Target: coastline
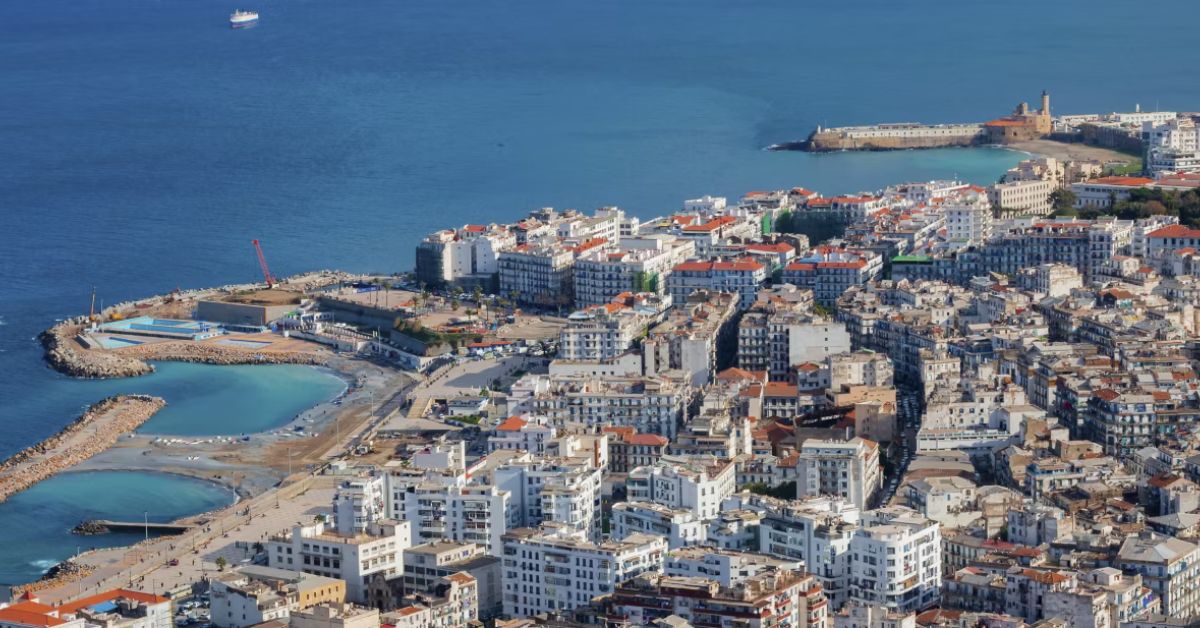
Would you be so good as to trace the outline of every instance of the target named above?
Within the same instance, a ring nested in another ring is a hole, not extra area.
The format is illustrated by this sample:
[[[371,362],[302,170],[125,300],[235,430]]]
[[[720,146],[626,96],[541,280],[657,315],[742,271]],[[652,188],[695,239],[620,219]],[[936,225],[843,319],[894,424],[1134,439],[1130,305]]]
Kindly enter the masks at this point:
[[[51,436],[22,450],[0,463],[0,502],[6,501],[9,497],[55,475],[65,472],[110,449],[123,436],[133,431],[164,407],[167,403],[162,398],[143,395],[117,395],[92,404],[81,415]],[[90,435],[83,433],[92,427]]]
[[[152,411],[130,428],[113,432],[90,444],[88,455],[60,467],[48,454],[55,443],[96,423],[78,417],[53,436],[13,455],[14,464],[25,462],[46,470],[21,482],[21,491],[56,474],[113,471],[175,475],[215,484],[233,495],[233,502],[221,508],[177,518],[173,523],[198,526],[186,535],[194,544],[214,542],[213,523],[252,518],[240,504],[275,500],[276,509],[280,499],[311,484],[329,455],[337,455],[341,441],[335,435],[349,435],[375,419],[373,406],[381,406],[412,384],[413,378],[402,371],[353,356],[342,356],[319,345],[297,340],[281,343],[284,349],[249,349],[203,342],[170,340],[114,349],[89,348],[77,338],[92,320],[82,316],[60,321],[39,335],[48,367],[73,378],[94,379],[136,377],[154,372],[153,361],[189,362],[220,365],[290,364],[310,366],[342,381],[337,394],[299,413],[286,423],[258,432],[234,436],[188,437],[137,433],[136,428],[154,415]],[[161,295],[107,308],[102,316],[135,311],[139,315],[177,316],[195,300],[242,290],[263,288],[259,283]],[[104,565],[92,565],[78,557],[64,559],[36,581],[11,587],[12,591],[55,589],[90,578]],[[325,271],[292,277],[282,282],[303,291],[354,277],[343,272]],[[84,555],[103,554],[110,562],[128,560],[127,554],[141,554],[143,544],[159,548],[160,538],[125,546],[95,550]],[[142,567],[152,571],[157,565],[146,563]],[[146,396],[116,395],[120,398],[142,398]],[[17,491],[0,494],[0,501]],[[112,398],[94,404],[88,412]],[[336,421],[338,430],[329,429]]]

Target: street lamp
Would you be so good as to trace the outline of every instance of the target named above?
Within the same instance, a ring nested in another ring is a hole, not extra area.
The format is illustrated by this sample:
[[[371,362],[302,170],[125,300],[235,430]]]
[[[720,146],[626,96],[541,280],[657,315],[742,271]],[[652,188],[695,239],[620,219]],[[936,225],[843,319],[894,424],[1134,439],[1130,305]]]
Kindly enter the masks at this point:
[[[148,511],[144,511],[144,528],[145,538],[144,540],[148,541]]]

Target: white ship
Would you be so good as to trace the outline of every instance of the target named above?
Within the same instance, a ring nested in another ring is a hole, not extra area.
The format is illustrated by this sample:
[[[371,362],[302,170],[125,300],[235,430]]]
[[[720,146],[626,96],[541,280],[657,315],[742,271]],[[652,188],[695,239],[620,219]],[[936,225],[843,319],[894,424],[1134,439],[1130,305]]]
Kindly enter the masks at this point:
[[[260,15],[256,12],[239,10],[234,12],[230,17],[230,24],[232,28],[242,28],[251,26],[257,23]]]

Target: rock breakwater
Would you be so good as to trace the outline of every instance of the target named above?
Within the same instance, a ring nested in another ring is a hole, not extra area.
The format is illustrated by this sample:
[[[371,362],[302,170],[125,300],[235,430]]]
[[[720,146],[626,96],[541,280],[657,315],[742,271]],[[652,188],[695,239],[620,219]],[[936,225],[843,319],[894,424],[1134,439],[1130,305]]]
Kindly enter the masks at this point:
[[[56,370],[70,376],[84,378],[113,378],[139,376],[153,372],[153,366],[139,359],[112,352],[85,349],[76,338],[83,328],[80,324],[63,322],[41,333],[40,338],[43,345],[47,362]]]
[[[43,332],[40,337],[44,348],[46,362],[56,370],[72,377],[100,379],[134,377],[151,373],[155,368],[147,362],[152,360],[203,363],[218,365],[275,364],[321,365],[327,362],[327,355],[314,351],[259,351],[202,343],[176,341],[149,343],[116,351],[86,348],[76,339],[85,327],[76,323],[66,322],[55,326]]]
[[[6,500],[12,495],[28,488],[34,484],[95,456],[114,444],[123,435],[136,429],[166,405],[162,398],[143,395],[119,395],[107,398],[91,406],[77,418],[57,433],[42,441],[15,454],[0,464],[0,501]]]
[[[92,565],[77,562],[73,559],[64,561],[52,567],[35,582],[11,587],[11,594],[14,600],[25,592],[52,589],[75,582],[92,574],[96,568]]]

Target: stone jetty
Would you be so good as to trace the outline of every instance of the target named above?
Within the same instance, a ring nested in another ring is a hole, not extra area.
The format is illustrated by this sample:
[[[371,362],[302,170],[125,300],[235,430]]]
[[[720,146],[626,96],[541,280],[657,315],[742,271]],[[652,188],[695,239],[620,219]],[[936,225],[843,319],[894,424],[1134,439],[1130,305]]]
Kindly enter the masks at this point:
[[[83,325],[71,322],[63,322],[43,332],[40,336],[47,362],[56,370],[70,376],[84,378],[112,378],[137,376],[147,374],[153,371],[153,367],[140,359],[108,351],[97,351],[85,349],[76,338],[83,329]]]
[[[123,435],[136,429],[166,405],[162,398],[143,395],[120,395],[107,398],[91,406],[81,415],[61,430],[43,441],[19,452],[0,464],[0,501],[7,500],[10,496],[98,454],[114,444]]]
[[[36,591],[46,589],[51,589],[83,579],[90,575],[96,568],[92,565],[79,563],[71,558],[52,567],[38,580],[32,583],[14,586],[9,591],[14,600],[22,594],[28,591]]]

